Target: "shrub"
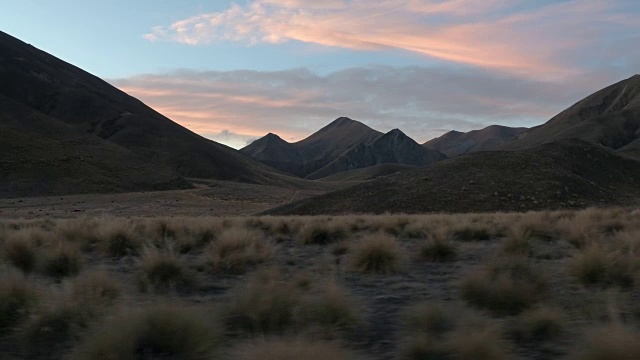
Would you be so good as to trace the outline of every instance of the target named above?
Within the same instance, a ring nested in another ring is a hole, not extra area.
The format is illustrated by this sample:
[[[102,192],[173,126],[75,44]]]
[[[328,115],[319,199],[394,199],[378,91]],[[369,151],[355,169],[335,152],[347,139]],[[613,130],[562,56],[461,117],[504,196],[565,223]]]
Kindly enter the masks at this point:
[[[43,269],[47,275],[57,278],[69,277],[77,275],[81,270],[83,263],[82,255],[79,249],[74,246],[67,243],[60,242],[52,249],[47,250],[44,259]]]
[[[163,306],[148,309],[118,317],[98,326],[74,352],[70,358],[75,360],[104,359],[135,360],[140,359],[175,359],[192,360],[215,359],[219,345],[219,330],[208,314],[191,308],[183,308],[175,306]]]
[[[196,284],[195,274],[190,271],[180,260],[176,255],[158,250],[153,248],[147,248],[144,252],[140,260],[140,265],[141,271],[139,277],[140,291],[147,291],[152,290],[160,292],[164,292],[172,290],[181,291],[187,291],[192,289]]]
[[[39,299],[38,293],[27,279],[21,274],[11,272],[1,274],[0,281],[0,332],[14,328],[21,321],[27,318],[37,303]]]
[[[231,359],[236,360],[253,360],[257,359],[270,360],[296,360],[300,359],[313,360],[345,360],[356,359],[353,354],[332,343],[316,342],[301,340],[277,339],[262,340],[238,346],[233,353]]]
[[[352,254],[352,259],[351,263],[354,270],[366,273],[371,273],[388,274],[398,272],[402,267],[405,256],[404,251],[394,238],[383,234],[378,233],[365,238],[355,245]]]
[[[255,231],[240,229],[230,229],[222,232],[219,237],[206,248],[204,254],[204,261],[216,272],[220,272],[241,273],[245,272],[250,268],[266,261],[272,258],[275,251],[273,246],[265,239],[263,234]]]
[[[461,292],[463,298],[470,304],[493,311],[498,314],[511,314],[518,313],[535,303],[547,292],[547,281],[546,277],[534,270],[528,263],[526,258],[512,257],[506,258],[499,258],[478,272],[471,275],[463,281]]]

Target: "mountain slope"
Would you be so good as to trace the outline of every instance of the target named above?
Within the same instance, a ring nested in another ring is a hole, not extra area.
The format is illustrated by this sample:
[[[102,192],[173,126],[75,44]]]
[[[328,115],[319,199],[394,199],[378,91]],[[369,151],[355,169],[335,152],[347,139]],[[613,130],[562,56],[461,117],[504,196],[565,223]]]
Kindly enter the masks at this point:
[[[498,149],[505,144],[514,140],[520,135],[528,130],[527,128],[514,128],[497,125],[492,125],[483,129],[470,131],[466,133],[455,131],[451,131],[437,138],[431,140],[423,144],[425,148],[439,151],[451,158],[452,157],[472,152],[481,151],[489,151]]]
[[[518,140],[506,145],[504,149],[521,149],[562,139],[577,138],[617,150],[640,139],[640,75],[636,75],[630,78],[609,86],[585,98],[554,117],[546,123],[526,133]]]
[[[326,165],[350,149],[361,144],[367,144],[379,138],[383,134],[357,121],[342,116],[305,139],[294,143],[288,143],[275,135],[271,134],[257,140],[240,151],[264,163],[283,171],[301,177],[305,177]]]
[[[376,140],[369,144],[360,144],[342,155],[327,165],[307,176],[308,179],[319,179],[340,172],[368,167],[380,164],[395,164],[419,166],[423,166],[430,165],[447,157],[437,151],[427,149],[421,146],[398,129],[394,129]]]
[[[166,165],[186,177],[207,178],[258,183],[277,183],[283,180],[272,169],[230,148],[206,139],[173,122],[132,97],[90,74],[8,35],[0,32],[0,94],[43,114],[72,126],[80,132],[91,134],[127,149],[138,156]]]
[[[328,182],[362,182],[371,180],[379,177],[386,176],[402,171],[413,169],[417,167],[410,165],[404,165],[398,164],[386,163],[363,168],[362,168],[336,173],[329,176],[318,179],[319,181]]]
[[[300,215],[323,214],[367,213],[402,212],[410,213],[429,212],[481,212],[516,211],[582,207],[597,205],[640,205],[640,162],[617,154],[612,150],[577,139],[570,139],[517,151],[479,152],[460,156],[437,163],[433,166],[406,171],[334,192],[307,199],[268,211],[267,214],[295,214]]]
[[[68,194],[120,192],[183,189],[192,187],[189,183],[166,166],[148,161],[117,145],[106,142],[92,135],[84,134],[65,124],[0,95],[0,198]]]

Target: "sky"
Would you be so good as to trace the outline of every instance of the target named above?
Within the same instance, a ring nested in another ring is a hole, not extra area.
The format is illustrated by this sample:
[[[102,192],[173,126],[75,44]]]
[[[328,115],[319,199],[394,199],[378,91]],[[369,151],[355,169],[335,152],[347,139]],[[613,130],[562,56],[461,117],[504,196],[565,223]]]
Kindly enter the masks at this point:
[[[100,77],[182,125],[210,139],[239,148],[272,131],[288,141],[299,141],[339,117],[348,116],[384,133],[397,127],[420,143],[451,130],[470,131],[494,124],[529,127],[541,124],[580,99],[608,85],[640,72],[640,0],[218,0],[214,1],[94,0],[0,0],[0,29]]]

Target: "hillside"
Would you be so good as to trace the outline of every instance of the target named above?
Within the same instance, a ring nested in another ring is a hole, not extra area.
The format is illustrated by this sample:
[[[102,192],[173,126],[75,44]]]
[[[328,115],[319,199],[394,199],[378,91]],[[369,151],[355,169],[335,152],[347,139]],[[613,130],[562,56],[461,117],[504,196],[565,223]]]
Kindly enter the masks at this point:
[[[307,176],[308,179],[317,179],[345,171],[364,168],[380,164],[395,164],[419,166],[423,166],[430,165],[447,157],[438,151],[427,149],[421,146],[398,129],[394,129],[369,144],[361,144],[348,151],[327,165]]]
[[[22,105],[0,94],[0,198],[65,194],[124,192],[181,189],[191,188],[190,184],[176,173],[166,166],[148,161],[115,144],[106,142],[95,136],[81,133],[72,127]]]
[[[502,146],[516,139],[522,134],[528,130],[527,128],[514,128],[497,125],[492,125],[483,129],[470,131],[466,133],[455,131],[451,131],[437,138],[435,138],[423,144],[425,148],[439,151],[451,158],[452,157],[472,152],[497,150]]]
[[[94,76],[80,69],[8,35],[0,32],[0,94],[35,111],[71,126],[81,133],[93,135],[128,150],[136,156],[164,164],[185,177],[204,178],[269,184],[289,182],[270,168],[230,148],[199,136],[158,113],[141,102]]]
[[[263,163],[267,164],[285,172],[301,177],[305,177],[328,164],[347,151],[361,144],[368,144],[381,136],[383,134],[357,121],[342,116],[303,140],[293,143],[289,143],[283,140],[276,135],[270,134],[253,142],[240,151]]]
[[[504,149],[521,149],[553,141],[570,138],[577,138],[614,149],[623,149],[628,145],[640,139],[640,75],[637,75],[607,87],[585,98],[554,117],[546,123],[526,133],[518,140],[506,145]],[[632,145],[625,151],[631,155],[640,156],[637,150],[637,145]]]
[[[318,181],[327,182],[361,182],[371,180],[379,177],[386,176],[402,171],[413,169],[416,167],[411,165],[406,165],[385,163],[364,168],[356,169],[342,172],[318,179]]]
[[[442,161],[430,167],[406,171],[334,192],[307,199],[268,211],[267,214],[294,214],[299,215],[322,214],[371,213],[470,212],[522,211],[526,210],[572,208],[605,205],[640,205],[640,162],[617,154],[609,149],[580,140],[570,139],[517,151],[497,151],[468,154]]]

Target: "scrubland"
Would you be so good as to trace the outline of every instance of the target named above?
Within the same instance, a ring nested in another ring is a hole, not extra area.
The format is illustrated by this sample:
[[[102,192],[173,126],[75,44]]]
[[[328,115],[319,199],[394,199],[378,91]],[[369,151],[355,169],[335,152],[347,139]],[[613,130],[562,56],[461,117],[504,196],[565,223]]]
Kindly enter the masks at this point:
[[[85,217],[70,219],[0,220],[0,359],[511,359],[640,359],[640,210],[617,208],[503,214],[280,217],[171,217],[151,218]]]

